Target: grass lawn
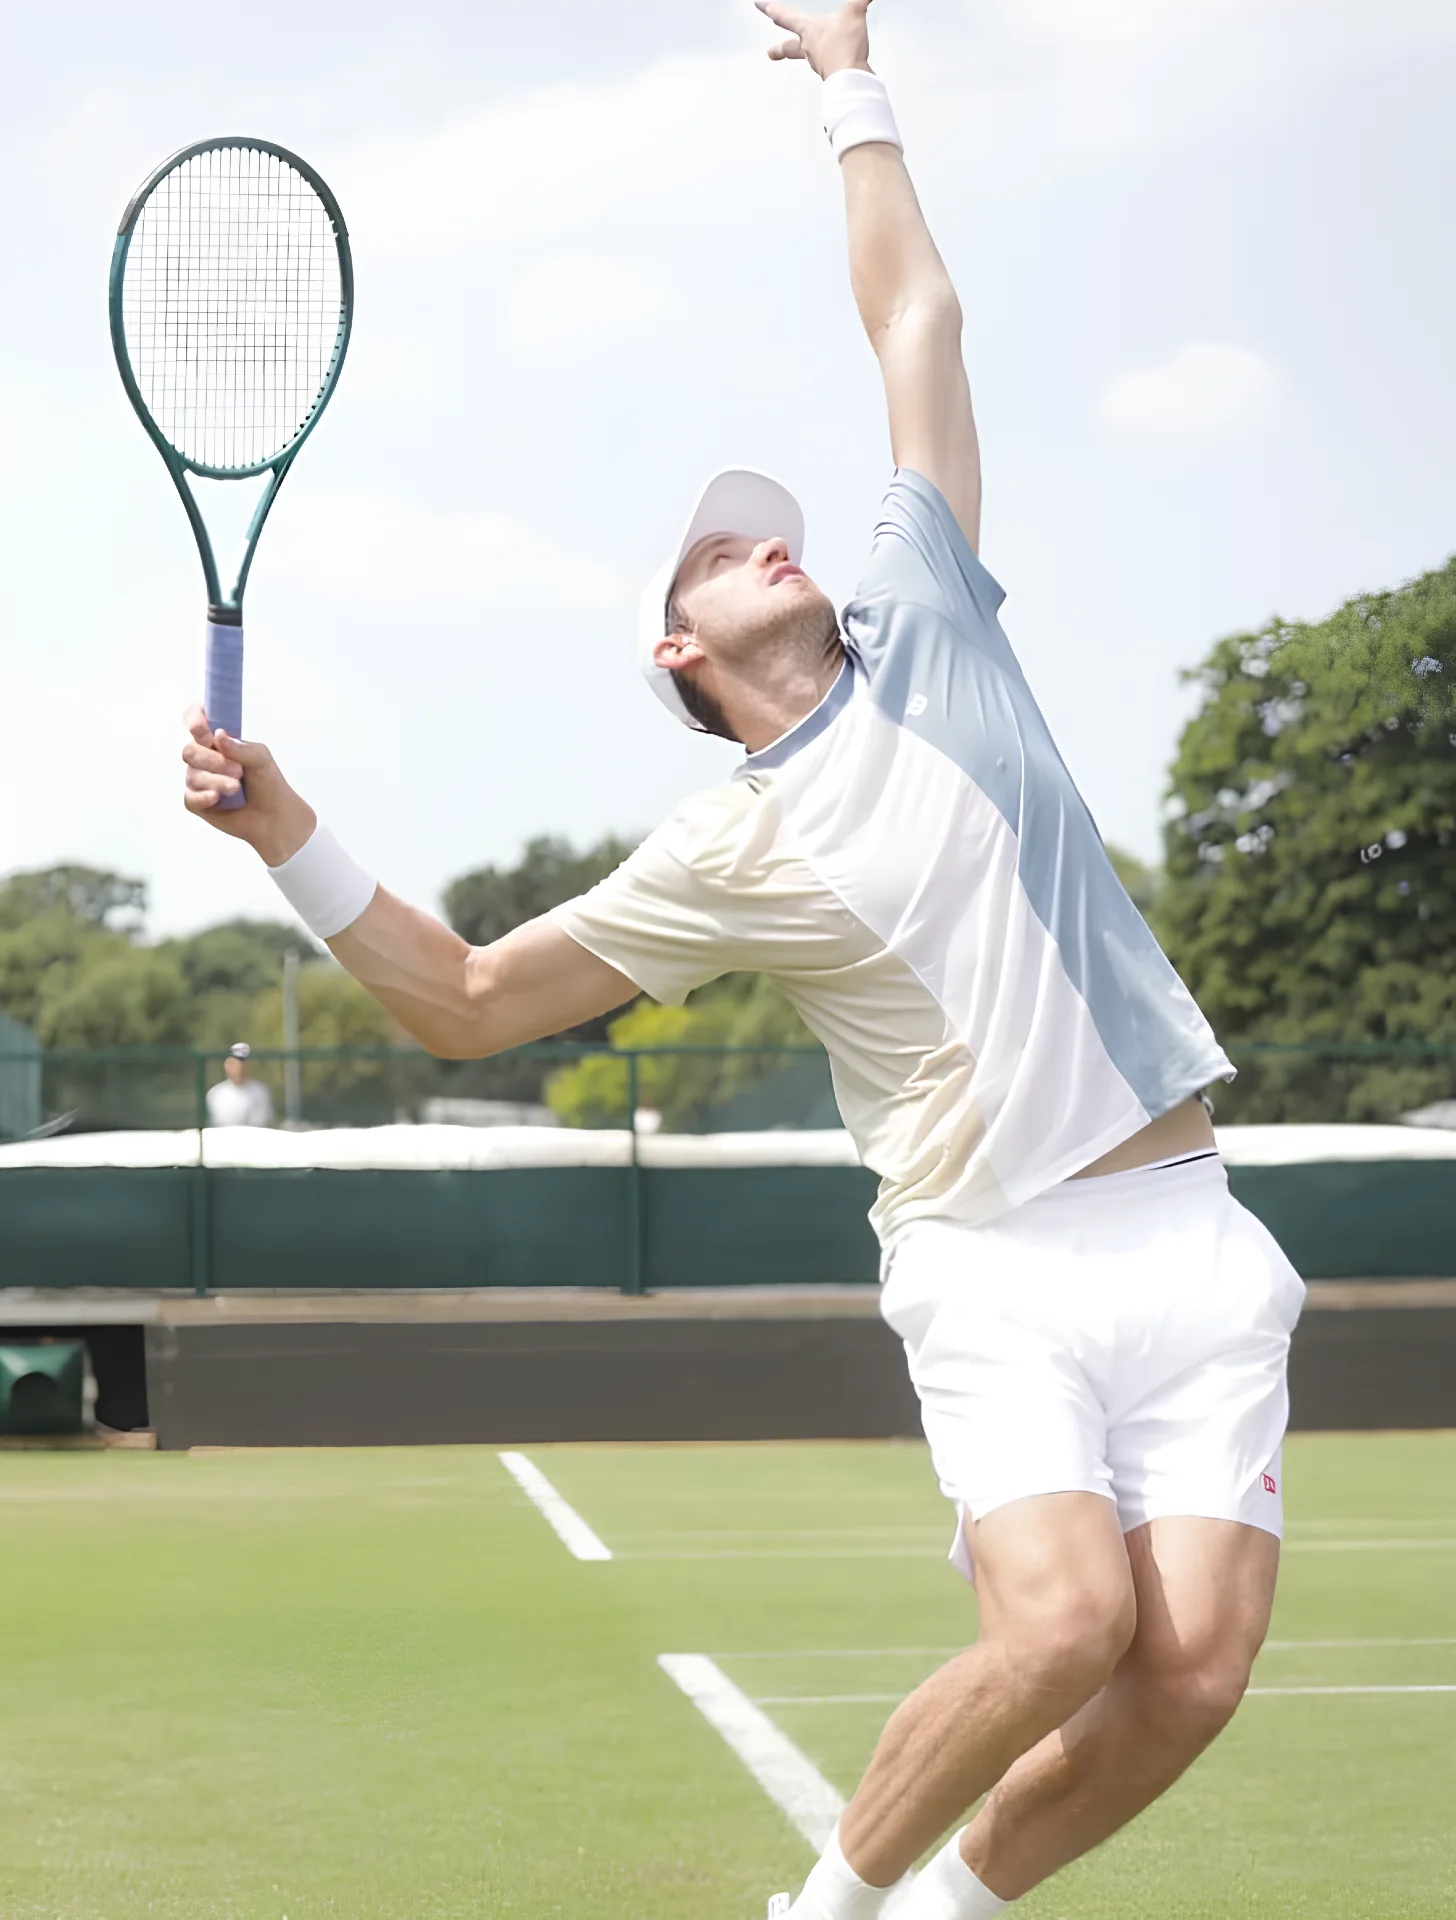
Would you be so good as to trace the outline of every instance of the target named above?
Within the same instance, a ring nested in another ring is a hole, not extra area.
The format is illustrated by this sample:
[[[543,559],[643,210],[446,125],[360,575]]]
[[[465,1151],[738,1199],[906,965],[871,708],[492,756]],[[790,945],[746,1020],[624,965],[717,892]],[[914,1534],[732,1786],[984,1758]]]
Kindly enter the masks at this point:
[[[0,1914],[7,1920],[497,1920],[760,1920],[765,1894],[803,1879],[809,1847],[656,1662],[662,1652],[707,1653],[842,1793],[850,1790],[892,1701],[974,1633],[974,1599],[943,1562],[949,1526],[922,1447],[892,1444],[765,1447],[539,1448],[530,1456],[614,1552],[610,1564],[574,1561],[488,1448],[199,1455],[0,1454]],[[1456,1692],[1266,1693],[1248,1700],[1233,1727],[1175,1791],[1132,1829],[1017,1907],[1030,1920],[1184,1920],[1302,1914],[1337,1920],[1448,1920],[1456,1911]],[[1255,1681],[1258,1688],[1456,1686],[1456,1435],[1297,1436],[1285,1456],[1290,1528],[1276,1625]]]

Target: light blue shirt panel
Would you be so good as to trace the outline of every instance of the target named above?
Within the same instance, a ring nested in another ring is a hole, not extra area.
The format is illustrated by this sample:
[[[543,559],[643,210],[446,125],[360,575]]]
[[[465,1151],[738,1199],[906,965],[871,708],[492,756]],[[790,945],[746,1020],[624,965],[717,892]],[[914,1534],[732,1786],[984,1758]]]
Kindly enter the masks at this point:
[[[921,476],[902,468],[887,490],[868,567],[843,617],[845,634],[881,710],[949,757],[994,804],[1018,837],[1018,873],[1034,911],[1056,942],[1067,976],[1086,1003],[1108,1055],[1150,1115],[1157,1116],[1210,1080],[1232,1072],[1204,1019],[1116,876],[1098,830],[1057,749],[997,617],[1005,593],[976,557],[941,492]]]

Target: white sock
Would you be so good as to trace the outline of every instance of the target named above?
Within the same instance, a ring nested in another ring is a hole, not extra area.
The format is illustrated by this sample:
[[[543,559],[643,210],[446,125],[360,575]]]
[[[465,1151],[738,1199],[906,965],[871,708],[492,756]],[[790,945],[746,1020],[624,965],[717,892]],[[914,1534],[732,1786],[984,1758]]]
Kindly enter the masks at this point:
[[[812,1870],[791,1909],[790,1920],[876,1920],[893,1889],[872,1887],[855,1873],[842,1852],[837,1826],[823,1854]]]
[[[990,1920],[1004,1911],[1010,1903],[999,1898],[986,1887],[965,1863],[960,1853],[958,1832],[933,1858],[918,1876],[901,1904],[897,1905],[896,1920]]]

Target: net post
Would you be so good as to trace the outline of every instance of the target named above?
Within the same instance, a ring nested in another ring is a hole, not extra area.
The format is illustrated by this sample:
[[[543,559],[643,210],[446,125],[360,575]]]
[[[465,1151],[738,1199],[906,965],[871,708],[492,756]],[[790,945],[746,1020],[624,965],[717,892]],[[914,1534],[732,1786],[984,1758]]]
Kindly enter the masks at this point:
[[[645,1292],[645,1197],[643,1187],[643,1171],[640,1159],[638,1123],[639,1087],[638,1055],[635,1049],[627,1052],[628,1117],[630,1137],[630,1158],[628,1172],[627,1271],[622,1293],[639,1296]]]

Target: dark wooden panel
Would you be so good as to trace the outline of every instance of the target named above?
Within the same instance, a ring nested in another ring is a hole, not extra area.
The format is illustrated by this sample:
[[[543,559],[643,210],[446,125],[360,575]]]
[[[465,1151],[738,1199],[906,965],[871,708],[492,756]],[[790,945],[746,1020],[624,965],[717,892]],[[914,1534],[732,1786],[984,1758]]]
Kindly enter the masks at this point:
[[[147,1328],[148,1401],[161,1446],[523,1443],[553,1440],[717,1440],[828,1437],[879,1437],[919,1433],[918,1409],[899,1343],[876,1318],[497,1323],[484,1325],[355,1324]]]
[[[149,1327],[146,1334],[149,1407],[161,1445],[324,1445],[597,1440],[703,1440],[888,1437],[919,1434],[918,1412],[899,1343],[876,1318],[853,1317],[514,1322],[437,1325],[406,1323]],[[1293,1426],[1304,1429],[1456,1427],[1456,1309],[1391,1309],[1307,1311],[1295,1338],[1291,1368]]]

